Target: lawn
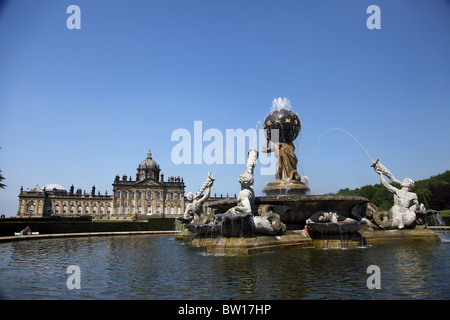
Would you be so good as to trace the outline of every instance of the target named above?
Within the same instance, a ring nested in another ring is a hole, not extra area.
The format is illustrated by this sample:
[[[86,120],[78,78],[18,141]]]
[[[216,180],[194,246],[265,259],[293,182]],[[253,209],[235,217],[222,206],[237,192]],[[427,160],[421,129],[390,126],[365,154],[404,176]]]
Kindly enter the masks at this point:
[[[450,209],[446,210],[443,210],[439,211],[440,215],[443,217],[450,217]]]

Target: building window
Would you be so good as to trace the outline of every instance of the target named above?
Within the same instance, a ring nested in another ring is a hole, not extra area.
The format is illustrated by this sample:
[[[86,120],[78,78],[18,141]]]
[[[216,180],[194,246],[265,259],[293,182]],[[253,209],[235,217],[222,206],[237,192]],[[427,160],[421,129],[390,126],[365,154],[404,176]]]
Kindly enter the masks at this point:
[[[161,199],[161,195],[160,192],[157,192],[157,199],[160,200]]]
[[[128,196],[128,192],[126,190],[124,193],[124,200],[127,200]]]
[[[147,200],[151,200],[152,198],[152,194],[149,190],[147,193]]]
[[[165,205],[164,207],[163,211],[164,209],[163,214],[166,215],[167,213],[167,208]]]
[[[125,205],[123,209],[123,213],[125,214],[129,213],[127,211],[127,206]]]
[[[174,213],[174,208],[172,205],[170,208],[170,214],[173,215]]]
[[[134,200],[135,196],[135,192],[133,191],[131,194],[131,199]]]
[[[133,215],[135,212],[135,208],[133,205],[131,208],[131,214]]]
[[[120,207],[117,207],[116,210],[116,214],[119,215],[120,213]]]
[[[142,209],[140,205],[138,208],[138,214],[141,214],[142,213]]]
[[[117,199],[120,199],[121,197],[121,193],[119,190],[117,193]]]
[[[74,212],[74,207],[72,204],[70,207],[70,214],[73,214]]]
[[[65,205],[63,205],[63,212],[61,213],[66,214],[67,210],[67,206]]]
[[[77,214],[79,214],[80,215],[82,210],[82,206],[80,204],[77,209]]]
[[[142,198],[142,193],[140,190],[138,193],[138,200],[141,200]]]
[[[100,214],[103,214],[104,212],[104,208],[102,204],[100,207]]]
[[[174,193],[172,191],[171,196],[171,200],[174,200]]]
[[[107,209],[107,214],[110,214],[111,212],[111,206],[108,206]]]
[[[85,208],[85,214],[89,214],[89,206],[86,205]]]
[[[177,208],[177,214],[181,214],[181,208],[179,205]]]
[[[160,214],[160,207],[158,204],[157,209],[157,214]]]
[[[92,214],[96,214],[96,206],[94,205],[92,209],[93,209],[92,212]]]
[[[151,215],[152,213],[152,207],[151,206],[147,206],[147,215]]]
[[[55,209],[55,214],[59,214],[59,209],[60,209],[58,204],[57,206],[56,204]]]

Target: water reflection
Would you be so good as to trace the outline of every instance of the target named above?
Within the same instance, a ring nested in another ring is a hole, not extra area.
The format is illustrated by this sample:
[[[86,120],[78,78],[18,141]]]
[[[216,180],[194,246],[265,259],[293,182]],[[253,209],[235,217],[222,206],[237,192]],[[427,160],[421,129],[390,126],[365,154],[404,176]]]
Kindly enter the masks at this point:
[[[0,286],[6,298],[19,299],[372,299],[450,299],[450,273],[448,263],[450,243],[427,244],[403,244],[374,246],[355,249],[317,249],[311,248],[295,249],[247,257],[206,255],[203,250],[174,241],[170,236],[134,236],[96,237],[57,239],[4,243],[0,244]],[[69,265],[78,265],[81,270],[81,290],[68,290],[66,284],[67,277],[66,270]],[[381,290],[369,290],[366,285],[368,265],[377,264],[381,270]]]

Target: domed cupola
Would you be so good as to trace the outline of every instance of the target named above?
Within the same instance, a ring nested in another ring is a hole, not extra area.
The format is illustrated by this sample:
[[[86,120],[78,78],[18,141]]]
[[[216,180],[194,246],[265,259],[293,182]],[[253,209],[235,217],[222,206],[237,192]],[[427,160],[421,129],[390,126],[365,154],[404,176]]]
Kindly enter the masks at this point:
[[[57,190],[55,191],[65,191],[65,190],[61,185],[57,184],[48,184],[43,187],[44,192],[45,191],[49,191],[49,192]]]
[[[137,172],[136,180],[137,180],[141,181],[145,179],[150,178],[154,180],[159,181],[159,177],[160,169],[159,165],[152,159],[152,154],[150,150],[149,151],[146,159],[140,163],[138,167]]]

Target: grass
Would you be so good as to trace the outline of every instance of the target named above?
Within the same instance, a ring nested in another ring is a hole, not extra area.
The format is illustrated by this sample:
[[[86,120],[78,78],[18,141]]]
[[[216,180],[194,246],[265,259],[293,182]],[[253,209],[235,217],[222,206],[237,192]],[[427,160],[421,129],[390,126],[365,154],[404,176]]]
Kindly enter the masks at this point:
[[[450,209],[446,210],[443,210],[439,211],[440,215],[443,217],[450,217]]]

